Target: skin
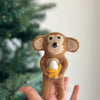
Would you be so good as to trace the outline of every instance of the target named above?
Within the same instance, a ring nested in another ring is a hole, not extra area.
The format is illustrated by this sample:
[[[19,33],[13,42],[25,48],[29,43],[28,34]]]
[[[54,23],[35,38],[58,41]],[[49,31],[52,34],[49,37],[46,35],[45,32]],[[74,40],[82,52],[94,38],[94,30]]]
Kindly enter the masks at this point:
[[[29,86],[23,86],[25,87],[21,87],[19,91],[22,93],[24,93],[28,98],[28,100],[43,100],[40,96],[35,89]],[[49,93],[49,95],[50,95],[48,100],[57,100],[56,94],[57,92],[55,84],[52,83]],[[76,85],[73,90],[70,100],[78,100],[80,89],[79,85]],[[68,87],[69,79],[70,78],[66,77],[64,79],[64,98],[61,100],[66,100],[67,98],[67,93]]]

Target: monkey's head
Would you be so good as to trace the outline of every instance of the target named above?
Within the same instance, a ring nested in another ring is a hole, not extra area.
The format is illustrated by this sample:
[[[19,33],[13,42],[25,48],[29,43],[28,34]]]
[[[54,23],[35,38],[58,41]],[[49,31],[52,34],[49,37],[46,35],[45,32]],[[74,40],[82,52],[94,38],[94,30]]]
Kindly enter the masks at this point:
[[[54,56],[57,55],[63,54],[67,51],[72,52],[76,52],[77,51],[79,47],[79,43],[76,39],[72,38],[66,37],[62,34],[57,32],[52,32],[54,33],[51,33],[45,36],[39,36],[34,39],[32,44],[34,49],[37,51],[44,50],[44,51],[49,53],[50,54]]]

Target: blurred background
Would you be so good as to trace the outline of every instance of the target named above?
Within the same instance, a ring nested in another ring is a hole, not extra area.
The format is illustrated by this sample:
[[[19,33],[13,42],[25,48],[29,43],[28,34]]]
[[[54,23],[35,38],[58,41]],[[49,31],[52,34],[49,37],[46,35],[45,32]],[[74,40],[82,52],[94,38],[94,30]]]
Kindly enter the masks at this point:
[[[99,57],[100,59],[100,52],[99,54],[100,48],[100,38],[100,1],[98,0],[74,0],[76,1],[70,0],[1,0],[0,3],[0,100],[27,100],[27,97],[24,95],[19,93],[18,90],[21,86],[29,85],[36,89],[40,94],[41,96],[42,77],[39,63],[41,56],[45,53],[43,52],[35,52],[32,47],[32,41],[36,36],[48,34],[50,32],[60,32],[69,37],[73,37],[79,40],[80,44],[80,48],[77,53],[72,53],[68,52],[65,54],[67,59],[68,59],[69,65],[67,70],[65,76],[68,76],[70,78],[70,82],[68,92],[68,100],[70,99],[70,96],[74,86],[76,84],[80,85],[81,89],[79,100],[99,100],[100,90],[100,85],[99,87],[100,81],[99,75],[100,71],[100,63]]]
[[[44,21],[46,17],[46,13],[45,12],[50,9],[55,7],[56,4],[54,3],[40,3],[40,1],[38,0],[0,0],[0,100],[28,100],[26,96],[20,93],[19,92],[19,88],[23,86],[29,85],[36,89],[40,94],[41,96],[42,82],[42,76],[40,68],[40,54],[39,52],[35,52],[32,47],[32,42],[35,37],[39,35],[45,35],[49,33],[50,32],[49,28],[47,31],[47,28],[41,28],[41,25],[43,21]]]

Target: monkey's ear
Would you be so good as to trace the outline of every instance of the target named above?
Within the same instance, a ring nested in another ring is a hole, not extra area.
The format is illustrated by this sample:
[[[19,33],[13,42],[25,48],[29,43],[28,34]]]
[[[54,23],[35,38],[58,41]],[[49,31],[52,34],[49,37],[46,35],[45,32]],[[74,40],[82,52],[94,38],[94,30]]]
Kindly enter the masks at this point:
[[[44,37],[43,36],[39,36],[35,38],[32,43],[33,48],[37,51],[43,50],[44,49],[43,46]]]
[[[72,52],[76,52],[79,48],[79,44],[78,40],[77,40],[73,38],[67,37],[67,51]]]

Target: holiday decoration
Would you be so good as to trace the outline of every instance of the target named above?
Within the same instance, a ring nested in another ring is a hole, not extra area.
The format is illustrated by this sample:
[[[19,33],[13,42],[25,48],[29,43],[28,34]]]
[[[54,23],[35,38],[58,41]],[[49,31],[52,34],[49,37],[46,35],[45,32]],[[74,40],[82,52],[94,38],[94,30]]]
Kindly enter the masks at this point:
[[[44,99],[44,100],[48,100],[49,96],[49,92],[51,84],[53,81],[56,84],[57,88],[57,100],[63,100],[64,94],[64,74],[68,66],[68,62],[64,54],[67,51],[71,52],[75,52],[77,51],[79,47],[79,43],[76,39],[68,37],[66,37],[62,34],[58,32],[55,32],[51,33],[45,36],[39,36],[34,39],[32,44],[34,49],[37,51],[44,50],[45,52],[44,56],[41,58],[40,65],[41,69],[43,73],[43,82],[42,95]]]
[[[31,46],[32,42],[33,38],[34,38],[39,35],[44,35],[49,33],[49,30],[41,28],[41,23],[45,20],[46,16],[46,14],[45,12],[49,9],[55,6],[54,2],[49,4],[39,3],[39,0],[0,0],[0,100],[28,100],[26,96],[18,92],[19,88],[26,85],[29,85],[36,89],[40,94],[41,92],[41,90],[42,80],[39,65],[40,55],[41,54],[34,51],[33,52],[32,44]]]

